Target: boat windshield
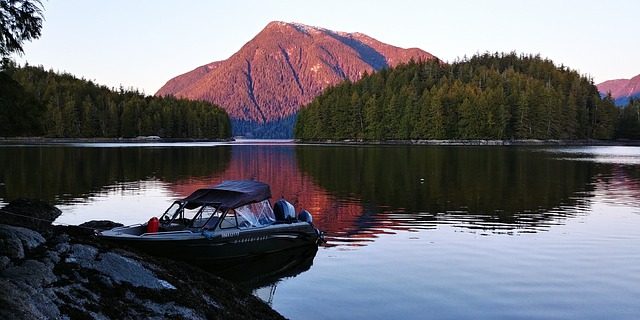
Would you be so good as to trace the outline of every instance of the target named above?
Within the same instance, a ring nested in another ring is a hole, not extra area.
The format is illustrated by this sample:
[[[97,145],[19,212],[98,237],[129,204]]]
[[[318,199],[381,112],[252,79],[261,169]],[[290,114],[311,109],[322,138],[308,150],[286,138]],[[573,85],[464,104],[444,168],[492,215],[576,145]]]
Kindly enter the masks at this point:
[[[219,210],[220,204],[207,204],[203,205],[197,214],[193,219],[191,223],[191,227],[198,228],[203,228],[210,229],[214,227],[223,213]]]
[[[174,219],[179,218],[179,217],[182,212],[181,208],[181,204],[178,200],[170,206],[160,218],[161,223],[167,225],[171,223]]]
[[[235,211],[237,215],[238,223],[239,228],[252,228],[266,226],[273,224],[276,220],[275,215],[271,206],[268,199],[262,200],[264,201],[249,204],[236,208]]]
[[[175,223],[182,226],[186,226],[190,224],[197,224],[197,228],[203,227],[211,217],[215,214],[219,205],[207,204],[207,205],[191,207],[187,205],[189,203],[177,201],[170,206],[160,218],[160,222],[163,227],[168,227]]]

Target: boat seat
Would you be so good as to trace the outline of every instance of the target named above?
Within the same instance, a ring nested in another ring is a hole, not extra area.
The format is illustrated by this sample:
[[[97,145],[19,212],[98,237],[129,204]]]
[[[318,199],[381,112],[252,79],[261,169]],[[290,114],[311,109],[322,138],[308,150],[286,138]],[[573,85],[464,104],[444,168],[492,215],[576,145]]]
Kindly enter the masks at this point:
[[[275,202],[274,207],[274,214],[276,218],[276,221],[293,221],[296,219],[295,214],[295,209],[292,204],[283,199],[282,199]]]
[[[213,217],[209,219],[209,220],[204,227],[204,229],[212,229],[217,223],[219,219],[218,217]]]

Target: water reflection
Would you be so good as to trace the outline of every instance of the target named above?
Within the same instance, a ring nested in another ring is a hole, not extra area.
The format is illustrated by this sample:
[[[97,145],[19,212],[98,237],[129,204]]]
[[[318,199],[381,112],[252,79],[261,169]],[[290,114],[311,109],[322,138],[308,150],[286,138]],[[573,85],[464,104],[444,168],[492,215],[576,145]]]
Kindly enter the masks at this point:
[[[230,146],[207,147],[168,148],[154,147],[103,147],[45,146],[1,146],[0,151],[0,198],[7,202],[20,197],[39,198],[54,204],[62,204],[72,202],[83,202],[95,194],[107,192],[111,189],[138,188],[139,181],[156,180],[172,182],[209,176],[225,170],[230,161]]]
[[[34,197],[65,206],[74,214],[73,223],[97,219],[122,220],[114,212],[126,215],[127,221],[143,222],[164,208],[164,203],[186,196],[198,188],[213,185],[227,179],[253,179],[269,182],[275,199],[284,197],[298,209],[311,210],[316,225],[324,230],[330,244],[344,247],[365,245],[382,235],[436,228],[442,224],[452,225],[464,231],[485,234],[515,234],[544,231],[571,218],[585,214],[594,199],[640,206],[640,169],[634,162],[640,159],[639,148],[617,148],[447,147],[407,146],[319,146],[284,144],[245,143],[237,145],[192,145],[116,147],[78,146],[0,147],[0,198],[6,202],[19,197]],[[149,202],[160,203],[162,208],[151,210]]]
[[[593,146],[591,147],[577,147],[547,148],[542,150],[542,151],[553,154],[557,157],[577,161],[588,161],[611,164],[632,165],[640,165],[640,148],[629,146]]]
[[[595,147],[548,148],[541,151],[551,154],[556,158],[571,161],[578,161],[591,162],[595,163],[597,174],[594,179],[596,187],[595,195],[599,200],[612,205],[617,205],[635,207],[640,207],[640,148],[628,146],[599,146]]]
[[[527,148],[489,147],[426,147],[422,146],[358,147],[318,147],[309,146],[296,148],[296,157],[301,170],[311,176],[316,183],[336,198],[343,199],[358,198],[364,209],[356,219],[347,219],[352,228],[337,229],[340,239],[399,230],[431,228],[438,224],[446,223],[470,230],[497,233],[515,233],[545,230],[567,218],[582,214],[588,205],[588,200],[593,194],[596,169],[593,163],[554,159],[544,152],[532,152]]]
[[[605,165],[599,165],[607,169],[601,171],[596,177],[596,185],[598,186],[596,196],[601,201],[613,205],[633,207],[640,208],[640,166],[632,165],[607,164]]]
[[[300,247],[275,253],[258,256],[248,259],[237,261],[229,262],[225,264],[201,266],[201,268],[237,284],[244,289],[252,293],[271,305],[273,300],[278,283],[287,278],[292,278],[308,270],[312,267],[315,256],[318,250],[318,246],[311,246],[309,247]]]

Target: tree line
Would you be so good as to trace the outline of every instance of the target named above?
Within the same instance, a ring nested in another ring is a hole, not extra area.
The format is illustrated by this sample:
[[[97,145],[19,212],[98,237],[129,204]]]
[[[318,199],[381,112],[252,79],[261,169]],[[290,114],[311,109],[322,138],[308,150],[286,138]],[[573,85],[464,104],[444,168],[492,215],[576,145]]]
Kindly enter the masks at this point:
[[[17,66],[11,61],[5,61],[0,74],[0,136],[36,136],[78,138],[127,138],[141,136],[159,136],[163,138],[188,138],[221,139],[231,137],[231,126],[229,117],[225,110],[211,103],[166,97],[145,96],[136,90],[123,88],[113,89],[83,79],[79,79],[67,73],[59,73],[44,70],[42,66]]]
[[[294,130],[294,138],[307,140],[348,139],[377,140],[444,139],[610,139],[615,137],[620,112],[609,95],[601,98],[592,80],[564,66],[557,66],[550,60],[538,56],[512,53],[479,54],[447,64],[435,59],[427,61],[413,61],[366,75],[356,82],[346,81],[328,89],[300,110]]]

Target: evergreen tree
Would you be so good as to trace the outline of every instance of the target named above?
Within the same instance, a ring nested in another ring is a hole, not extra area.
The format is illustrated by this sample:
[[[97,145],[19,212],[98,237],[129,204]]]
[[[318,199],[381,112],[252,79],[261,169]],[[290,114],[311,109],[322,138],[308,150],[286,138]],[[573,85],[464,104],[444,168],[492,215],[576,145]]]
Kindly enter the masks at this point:
[[[45,113],[45,107],[38,101],[28,94],[20,84],[12,79],[6,72],[0,72],[0,135],[5,136],[30,136],[43,134],[43,120],[42,118]]]
[[[68,93],[64,98],[64,106],[62,110],[62,115],[64,126],[64,136],[66,137],[75,138],[80,137],[81,129],[80,121],[78,114],[76,110],[75,101]]]
[[[640,99],[635,98],[631,98],[626,106],[618,110],[618,118],[617,129],[615,135],[617,138],[626,139],[633,139],[635,140],[640,139]],[[612,99],[610,93],[607,99]]]
[[[0,57],[6,57],[13,53],[22,54],[23,50],[22,46],[24,41],[28,41],[39,38],[41,34],[42,22],[44,18],[42,14],[42,3],[38,0],[0,0],[0,34]]]

